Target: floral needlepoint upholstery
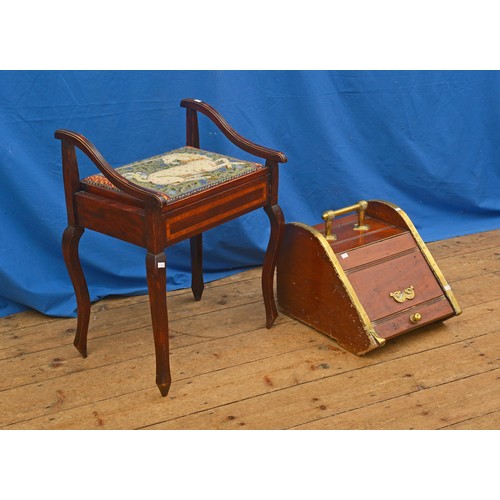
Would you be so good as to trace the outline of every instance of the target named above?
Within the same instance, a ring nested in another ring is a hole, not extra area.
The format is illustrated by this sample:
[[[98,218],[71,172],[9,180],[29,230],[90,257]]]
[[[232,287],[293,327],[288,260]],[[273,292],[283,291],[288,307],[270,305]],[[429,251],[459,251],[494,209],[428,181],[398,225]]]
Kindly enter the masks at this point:
[[[169,201],[187,196],[263,168],[261,164],[241,160],[191,147],[183,147],[163,154],[116,168],[117,172],[131,182],[145,188],[160,192]],[[118,190],[111,182],[99,173],[83,179],[82,183],[113,190]]]

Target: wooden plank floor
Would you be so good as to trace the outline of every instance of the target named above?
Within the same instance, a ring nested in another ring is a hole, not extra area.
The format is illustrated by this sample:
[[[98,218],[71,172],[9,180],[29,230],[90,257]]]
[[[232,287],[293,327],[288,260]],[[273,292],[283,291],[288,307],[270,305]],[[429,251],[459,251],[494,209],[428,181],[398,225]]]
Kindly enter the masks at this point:
[[[189,289],[169,293],[172,375],[174,380],[168,397],[162,399],[154,382],[154,353],[147,296],[107,299],[93,305],[89,337],[89,356],[83,360],[72,345],[76,319],[51,318],[32,311],[0,319],[0,428],[7,429],[500,429],[499,339],[500,321],[500,230],[429,243],[430,250],[453,289],[463,310],[462,316],[403,335],[361,358],[341,350],[335,341],[281,314],[272,330],[266,330],[260,291],[260,268],[208,284],[201,302],[194,302]]]

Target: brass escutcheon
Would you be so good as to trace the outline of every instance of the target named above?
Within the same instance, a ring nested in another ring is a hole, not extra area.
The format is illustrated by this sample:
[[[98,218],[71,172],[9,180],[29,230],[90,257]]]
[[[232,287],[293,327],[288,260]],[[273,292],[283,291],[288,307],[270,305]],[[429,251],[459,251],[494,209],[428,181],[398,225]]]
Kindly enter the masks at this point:
[[[411,285],[403,291],[397,291],[389,293],[389,294],[396,302],[401,303],[405,302],[407,300],[412,300],[415,296],[414,286],[412,285]]]

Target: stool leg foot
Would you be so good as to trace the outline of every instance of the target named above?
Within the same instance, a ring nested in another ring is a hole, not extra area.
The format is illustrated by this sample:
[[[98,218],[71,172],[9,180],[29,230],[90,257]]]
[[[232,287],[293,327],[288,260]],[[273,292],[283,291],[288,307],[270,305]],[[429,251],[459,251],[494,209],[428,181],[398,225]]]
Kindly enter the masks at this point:
[[[262,273],[262,288],[266,314],[266,327],[270,329],[278,315],[277,309],[274,297],[274,275],[276,264],[278,251],[284,225],[284,217],[280,207],[277,205],[263,207],[270,220],[271,226],[271,232],[268,246],[266,251]]]
[[[166,258],[164,252],[157,254],[148,252],[146,256],[146,267],[149,296],[152,324],[155,346],[156,368],[156,383],[163,397],[165,397],[168,393],[171,383],[171,378],[169,362],[168,314],[167,309],[166,284]]]
[[[168,395],[170,388],[171,384],[171,380],[170,378],[167,380],[163,382],[158,382],[158,375],[157,377],[157,385],[161,394],[162,397],[166,397]]]
[[[195,300],[197,301],[201,300],[202,295],[204,288],[202,256],[203,255],[202,248],[202,234],[198,234],[190,239],[191,265],[192,276],[191,287]]]
[[[69,225],[63,233],[62,245],[63,257],[75,292],[77,304],[77,325],[74,345],[84,358],[87,356],[87,337],[90,315],[90,310],[91,304],[87,285],[81,265],[78,252],[78,247],[80,239],[84,231],[82,227]]]

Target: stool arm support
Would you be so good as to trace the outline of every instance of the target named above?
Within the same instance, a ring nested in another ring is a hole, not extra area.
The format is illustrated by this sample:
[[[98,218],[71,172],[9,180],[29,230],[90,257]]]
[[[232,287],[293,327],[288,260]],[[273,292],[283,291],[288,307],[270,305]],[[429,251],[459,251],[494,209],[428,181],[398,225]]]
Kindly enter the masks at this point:
[[[282,152],[264,147],[254,143],[245,138],[236,132],[214,108],[208,104],[197,99],[187,98],[181,101],[180,106],[186,108],[201,112],[211,120],[231,142],[245,151],[258,157],[271,161],[282,163],[288,162],[286,155]]]
[[[115,171],[104,158],[94,145],[82,135],[72,131],[63,129],[59,129],[54,133],[55,138],[60,140],[65,143],[75,146],[83,152],[96,166],[105,177],[117,188],[125,193],[137,198],[147,204],[162,205],[164,201],[162,197],[150,190],[143,188],[132,183]]]

